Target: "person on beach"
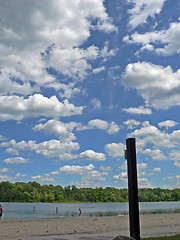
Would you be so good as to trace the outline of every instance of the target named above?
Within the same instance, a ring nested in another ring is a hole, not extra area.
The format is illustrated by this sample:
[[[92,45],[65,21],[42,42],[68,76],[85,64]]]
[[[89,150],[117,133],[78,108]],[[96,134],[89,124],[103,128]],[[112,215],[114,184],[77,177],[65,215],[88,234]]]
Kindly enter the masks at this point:
[[[1,221],[2,213],[3,213],[3,209],[1,205],[0,206],[0,219]]]

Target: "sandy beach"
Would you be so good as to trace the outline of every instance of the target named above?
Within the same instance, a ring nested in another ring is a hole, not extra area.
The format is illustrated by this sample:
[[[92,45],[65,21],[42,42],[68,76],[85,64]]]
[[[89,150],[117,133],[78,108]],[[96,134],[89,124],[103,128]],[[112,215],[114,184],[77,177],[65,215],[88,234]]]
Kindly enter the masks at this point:
[[[83,217],[75,218],[49,219],[21,220],[0,220],[0,226],[1,240],[70,240],[87,239],[91,240],[92,239],[97,240],[104,239],[109,240],[116,236],[120,235],[124,235],[129,236],[129,216],[119,216],[117,217],[95,217],[87,218]],[[173,214],[164,214],[140,215],[141,237],[158,236],[170,235],[180,233],[180,213]]]

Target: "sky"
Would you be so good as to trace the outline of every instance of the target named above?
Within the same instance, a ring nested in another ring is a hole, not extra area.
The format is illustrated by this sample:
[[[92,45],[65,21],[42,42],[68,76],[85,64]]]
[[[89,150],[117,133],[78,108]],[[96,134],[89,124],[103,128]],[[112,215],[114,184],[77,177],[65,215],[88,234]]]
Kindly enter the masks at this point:
[[[41,184],[49,184],[65,186],[72,185],[79,187],[106,187],[127,188],[127,164],[124,154],[127,138],[136,138],[136,143],[138,178],[138,187],[143,188],[167,188],[172,189],[180,187],[180,64],[180,0],[174,0],[70,0],[5,0],[0,0],[0,181],[19,182],[30,182],[35,181]]]

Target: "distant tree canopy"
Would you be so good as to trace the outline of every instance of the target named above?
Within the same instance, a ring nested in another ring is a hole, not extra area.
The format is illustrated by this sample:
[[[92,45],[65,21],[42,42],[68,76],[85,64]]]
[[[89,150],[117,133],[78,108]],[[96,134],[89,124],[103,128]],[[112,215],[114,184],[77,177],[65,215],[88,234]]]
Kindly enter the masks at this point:
[[[128,202],[128,189],[118,189],[113,187],[109,187],[103,188],[101,187],[93,189],[94,188],[80,188],[78,189],[75,185],[71,186],[63,187],[59,185],[56,186],[52,185],[41,185],[36,182],[30,182],[26,183],[22,182],[11,183],[7,181],[0,183],[0,201],[3,202]],[[148,188],[139,189],[139,201],[142,202],[172,201],[180,201],[180,189],[177,188],[172,190],[166,189],[156,188],[152,189]]]

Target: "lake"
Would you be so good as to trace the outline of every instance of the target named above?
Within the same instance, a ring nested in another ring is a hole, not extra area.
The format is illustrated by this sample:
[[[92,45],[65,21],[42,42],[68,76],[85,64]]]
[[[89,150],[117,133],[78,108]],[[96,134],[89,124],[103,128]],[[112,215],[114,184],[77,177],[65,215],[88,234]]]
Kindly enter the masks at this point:
[[[109,216],[113,216],[128,215],[128,203],[12,203],[8,203],[2,202],[3,210],[4,210],[2,220],[21,219],[27,219],[50,218],[60,218],[79,217],[79,207],[82,211],[81,217],[88,217]],[[148,214],[155,213],[153,214],[162,213],[173,213],[180,212],[180,202],[140,202],[139,205],[140,214]]]

